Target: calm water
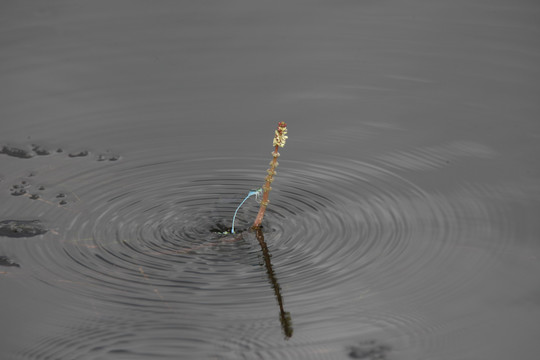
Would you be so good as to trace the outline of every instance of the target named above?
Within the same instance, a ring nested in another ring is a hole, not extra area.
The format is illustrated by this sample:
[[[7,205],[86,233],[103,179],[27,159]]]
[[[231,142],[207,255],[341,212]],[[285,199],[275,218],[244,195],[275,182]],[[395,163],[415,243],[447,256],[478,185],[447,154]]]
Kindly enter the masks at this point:
[[[9,154],[0,154],[0,345],[3,359],[474,359],[533,359],[540,353],[540,168],[537,161],[540,150],[540,3],[522,0],[435,1],[334,1],[264,2],[242,1],[144,2],[3,1],[0,6],[0,147]],[[271,156],[273,132],[279,120],[289,122],[289,140],[282,153],[262,233],[247,232],[259,205],[251,199],[239,211],[237,227],[244,230],[239,237],[223,236],[214,230],[230,226],[234,211],[249,190],[262,185]],[[9,233],[9,219],[26,225],[18,234]],[[33,157],[21,159],[15,148]]]

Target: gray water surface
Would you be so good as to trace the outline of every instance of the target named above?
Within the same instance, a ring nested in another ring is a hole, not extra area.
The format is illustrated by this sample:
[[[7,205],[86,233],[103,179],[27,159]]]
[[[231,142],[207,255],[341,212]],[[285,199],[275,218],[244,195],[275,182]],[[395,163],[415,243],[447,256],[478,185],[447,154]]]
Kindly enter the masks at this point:
[[[5,1],[0,4],[0,204],[0,346],[2,359],[488,359],[536,358],[540,352],[540,222],[540,122],[540,4],[526,0],[454,1],[193,1],[152,3],[141,1]],[[215,232],[231,226],[233,212],[250,190],[262,186],[271,155],[273,133],[279,120],[289,123],[289,139],[282,153],[261,234],[248,231],[260,205],[250,198],[237,214],[238,237]],[[6,227],[12,219],[28,227],[15,235]]]

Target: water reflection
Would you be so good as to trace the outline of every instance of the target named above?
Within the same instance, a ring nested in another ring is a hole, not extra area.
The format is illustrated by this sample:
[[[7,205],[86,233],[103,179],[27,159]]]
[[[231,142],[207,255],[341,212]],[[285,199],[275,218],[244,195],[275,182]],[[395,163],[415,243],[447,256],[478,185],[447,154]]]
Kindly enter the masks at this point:
[[[266,243],[264,239],[264,235],[261,229],[257,227],[256,232],[256,237],[260,244],[266,268],[269,280],[271,284],[275,294],[280,310],[280,320],[283,331],[286,338],[287,339],[293,336],[293,332],[291,316],[289,312],[285,311],[283,303],[283,299],[281,295],[281,289],[274,272],[272,266],[271,259],[271,255],[269,251]]]

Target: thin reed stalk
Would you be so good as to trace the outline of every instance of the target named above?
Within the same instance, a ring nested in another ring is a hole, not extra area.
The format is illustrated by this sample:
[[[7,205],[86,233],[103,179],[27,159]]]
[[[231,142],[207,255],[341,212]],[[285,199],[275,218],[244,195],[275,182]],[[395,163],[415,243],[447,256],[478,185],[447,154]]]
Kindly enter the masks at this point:
[[[274,150],[272,153],[272,159],[270,163],[270,167],[267,171],[267,175],[265,179],[265,184],[262,188],[263,191],[263,195],[259,211],[255,220],[253,224],[252,229],[256,229],[260,228],[261,223],[263,219],[266,209],[269,203],[269,193],[271,190],[271,184],[274,180],[274,176],[277,174],[276,169],[279,164],[277,159],[280,155],[278,151],[279,147],[284,147],[287,137],[287,124],[284,122],[279,122],[277,130],[276,130],[273,142]]]

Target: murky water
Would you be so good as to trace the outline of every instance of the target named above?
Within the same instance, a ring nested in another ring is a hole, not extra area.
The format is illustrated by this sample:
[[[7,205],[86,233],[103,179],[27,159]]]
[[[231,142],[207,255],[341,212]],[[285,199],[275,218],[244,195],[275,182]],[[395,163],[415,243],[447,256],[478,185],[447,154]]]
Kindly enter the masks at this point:
[[[540,169],[538,165],[540,130],[540,6],[531,1],[399,1],[281,2],[223,1],[150,4],[146,2],[4,2],[0,7],[0,286],[0,344],[3,359],[489,359],[535,358],[540,351],[540,242]],[[263,185],[277,121],[289,123],[289,140],[283,150],[261,233],[248,230],[260,205],[249,199],[237,215],[237,237],[216,232],[231,226],[233,212],[249,190]]]

